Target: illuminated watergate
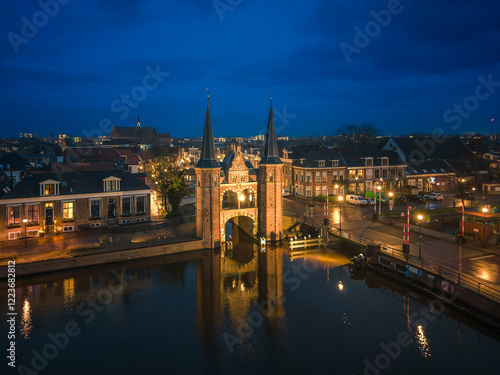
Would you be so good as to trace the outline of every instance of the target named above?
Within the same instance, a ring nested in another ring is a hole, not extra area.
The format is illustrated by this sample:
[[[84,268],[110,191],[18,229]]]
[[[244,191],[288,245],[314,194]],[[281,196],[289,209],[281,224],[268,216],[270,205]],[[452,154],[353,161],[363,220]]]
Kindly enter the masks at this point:
[[[196,220],[197,236],[202,237],[204,248],[215,248],[225,241],[225,223],[231,220],[246,233],[252,236],[258,235],[272,241],[280,240],[283,234],[282,223],[282,173],[283,165],[278,154],[272,106],[272,101],[269,115],[265,145],[262,158],[257,169],[252,166],[250,162],[244,160],[240,147],[233,148],[226,156],[221,166],[216,159],[209,105],[207,100],[207,106],[200,160],[195,167],[196,173]]]

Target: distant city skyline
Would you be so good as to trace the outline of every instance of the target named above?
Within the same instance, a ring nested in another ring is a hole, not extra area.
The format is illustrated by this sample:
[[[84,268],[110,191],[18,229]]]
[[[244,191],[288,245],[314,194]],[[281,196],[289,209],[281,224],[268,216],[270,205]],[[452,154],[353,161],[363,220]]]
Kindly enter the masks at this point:
[[[5,2],[0,5],[0,25],[3,37],[0,49],[2,121],[0,135],[7,136],[35,132],[39,135],[66,133],[71,136],[109,135],[112,126],[135,126],[139,114],[142,126],[150,126],[178,138],[202,136],[206,102],[205,88],[209,88],[214,137],[240,136],[247,137],[265,133],[272,91],[276,133],[296,137],[314,134],[333,135],[341,125],[371,123],[384,134],[399,135],[440,129],[447,134],[500,132],[493,118],[499,119],[500,77],[500,4],[484,0],[475,2],[459,1],[360,1],[355,4],[314,0],[306,3],[301,1],[170,1],[119,2],[107,1],[81,3],[64,0],[44,0],[32,3]]]

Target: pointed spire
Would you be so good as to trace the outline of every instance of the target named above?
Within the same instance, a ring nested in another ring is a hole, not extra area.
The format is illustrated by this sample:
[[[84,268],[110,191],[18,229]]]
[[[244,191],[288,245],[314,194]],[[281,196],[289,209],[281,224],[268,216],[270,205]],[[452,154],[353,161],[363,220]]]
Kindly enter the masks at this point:
[[[209,106],[209,101],[208,88],[207,90],[207,106],[203,136],[201,152],[200,159],[196,165],[196,168],[220,168],[220,166],[216,159],[215,155],[215,151],[213,135],[212,128],[211,118]]]
[[[140,121],[139,115],[138,113],[137,126],[138,127],[140,127],[141,126]]]
[[[264,149],[262,158],[259,164],[282,164],[282,163],[278,155],[277,141],[275,132],[273,111],[272,102],[272,95],[271,97],[271,104],[268,122],[267,132],[266,136]]]

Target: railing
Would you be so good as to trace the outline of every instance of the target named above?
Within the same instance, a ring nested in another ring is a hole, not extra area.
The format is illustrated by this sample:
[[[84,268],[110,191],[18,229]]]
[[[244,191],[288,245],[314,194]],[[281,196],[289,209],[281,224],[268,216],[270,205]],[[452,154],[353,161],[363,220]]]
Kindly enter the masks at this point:
[[[321,246],[323,242],[323,240],[320,236],[319,238],[315,238],[297,239],[291,239],[290,242],[290,249],[303,248],[317,246]]]
[[[380,245],[380,253],[388,255],[409,265],[423,270],[429,273],[440,276],[448,281],[460,286],[479,295],[483,296],[500,304],[500,286],[496,284],[483,280],[472,274],[464,272],[438,264],[430,262],[407,253],[403,253],[401,249],[386,245],[374,241],[360,235],[356,235],[348,231],[341,231],[336,228],[330,228],[329,233],[336,235],[361,245]]]

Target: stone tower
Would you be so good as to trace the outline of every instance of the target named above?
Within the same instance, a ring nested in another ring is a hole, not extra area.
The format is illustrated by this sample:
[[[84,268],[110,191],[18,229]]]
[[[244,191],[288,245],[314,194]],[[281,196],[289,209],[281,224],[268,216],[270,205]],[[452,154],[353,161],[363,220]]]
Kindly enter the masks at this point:
[[[259,163],[258,186],[258,207],[259,211],[258,226],[258,231],[260,236],[264,236],[269,240],[274,241],[282,239],[283,224],[282,213],[282,182],[283,164],[279,158],[274,123],[272,104],[272,97],[264,150],[262,158]]]
[[[220,166],[216,159],[209,105],[209,98],[207,95],[207,106],[203,137],[200,159],[195,167],[196,177],[196,220],[197,236],[202,237],[204,248],[215,248],[220,246],[220,238],[221,234],[220,221]]]

